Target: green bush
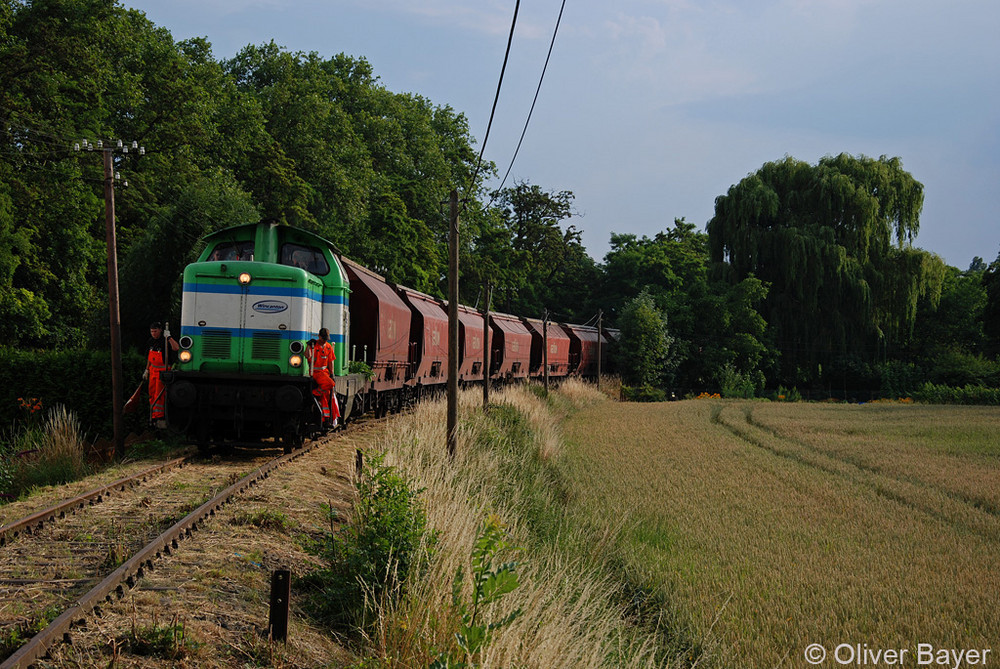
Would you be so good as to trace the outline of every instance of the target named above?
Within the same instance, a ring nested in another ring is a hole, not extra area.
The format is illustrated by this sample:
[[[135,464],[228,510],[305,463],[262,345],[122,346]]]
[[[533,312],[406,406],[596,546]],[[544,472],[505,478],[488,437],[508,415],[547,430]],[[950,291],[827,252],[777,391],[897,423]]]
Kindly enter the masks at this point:
[[[370,365],[363,361],[354,360],[350,362],[348,368],[348,374],[359,374],[364,375],[367,380],[370,381],[374,379],[375,375]]]
[[[926,379],[924,371],[912,363],[891,360],[875,367],[880,377],[880,397],[893,398],[906,397],[911,395]]]
[[[777,390],[770,398],[771,400],[781,402],[797,402],[802,400],[801,394],[795,386],[789,390],[783,386],[779,386]]]
[[[326,563],[325,567],[301,579],[297,587],[306,591],[307,607],[315,618],[337,631],[350,633],[369,629],[379,604],[387,598],[395,599],[401,594],[409,576],[422,573],[428,562],[436,537],[426,532],[426,514],[418,499],[419,491],[411,489],[409,481],[384,462],[384,454],[371,454],[366,458],[361,478],[356,484],[357,499],[351,521],[337,533],[328,534],[312,547]]]
[[[9,426],[24,418],[24,413],[18,402],[19,398],[39,398],[45,408],[61,404],[78,417],[83,434],[93,441],[103,437],[110,439],[113,433],[112,389],[110,352],[85,350],[25,351],[0,347],[0,425]],[[143,356],[133,351],[123,354],[123,403],[130,396],[140,382],[145,363]],[[125,431],[141,432],[148,416],[144,409],[126,416]]]
[[[980,385],[967,385],[963,387],[940,385],[927,382],[913,393],[913,399],[919,402],[933,404],[995,405],[1000,405],[1000,388],[993,388]]]
[[[717,375],[721,388],[721,395],[726,398],[755,398],[758,389],[762,387],[764,382],[763,374],[759,371],[739,372],[733,364],[727,363],[719,369]]]
[[[661,402],[666,401],[666,391],[647,385],[636,387],[622,386],[621,391],[624,400],[636,402]]]

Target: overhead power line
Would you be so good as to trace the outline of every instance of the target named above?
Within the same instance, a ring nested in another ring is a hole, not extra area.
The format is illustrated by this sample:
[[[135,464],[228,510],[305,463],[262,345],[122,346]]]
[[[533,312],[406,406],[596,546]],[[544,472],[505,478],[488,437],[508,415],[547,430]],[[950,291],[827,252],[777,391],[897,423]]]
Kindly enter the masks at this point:
[[[496,111],[505,71],[509,57],[520,4],[520,0],[517,0],[513,16],[504,59],[488,124],[477,163],[470,185],[466,192],[474,191],[479,172],[482,164],[483,157]]]
[[[548,51],[530,109],[527,116],[520,138],[508,168],[499,187],[496,190],[497,194],[502,189],[511,171],[522,144],[535,107],[551,56],[565,6],[565,0],[562,0],[561,6],[553,32]],[[487,206],[487,208],[493,203],[494,197]]]

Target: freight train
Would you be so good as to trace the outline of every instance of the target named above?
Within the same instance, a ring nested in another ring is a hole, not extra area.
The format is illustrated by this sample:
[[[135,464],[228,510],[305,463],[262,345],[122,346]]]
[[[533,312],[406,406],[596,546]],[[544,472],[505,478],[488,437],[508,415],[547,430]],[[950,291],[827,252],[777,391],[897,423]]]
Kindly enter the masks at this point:
[[[289,226],[266,221],[232,227],[209,235],[200,258],[184,269],[179,353],[173,370],[165,372],[167,423],[206,449],[213,444],[276,441],[289,451],[321,430],[322,419],[306,354],[309,342],[325,327],[335,351],[335,390],[344,422],[364,413],[384,415],[446,388],[448,369],[448,302],[395,283],[340,255],[330,242],[314,234]],[[483,314],[461,304],[459,308],[459,381],[461,385],[522,381],[544,375],[544,322],[502,313],[490,313],[486,329]],[[558,379],[569,376],[597,377],[600,345],[607,345],[608,338],[593,327],[548,322],[548,376]],[[485,346],[491,350],[489,369],[484,368]]]

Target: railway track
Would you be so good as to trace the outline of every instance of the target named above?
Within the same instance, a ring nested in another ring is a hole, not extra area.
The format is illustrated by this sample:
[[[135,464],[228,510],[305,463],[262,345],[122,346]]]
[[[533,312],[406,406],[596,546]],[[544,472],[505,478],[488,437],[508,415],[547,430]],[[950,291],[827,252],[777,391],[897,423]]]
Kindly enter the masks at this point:
[[[163,557],[171,554],[185,538],[190,536],[233,496],[269,476],[273,470],[301,456],[316,444],[312,441],[303,448],[277,458],[266,457],[230,458],[218,462],[177,460],[76,497],[0,528],[0,642],[0,669],[31,666],[55,644],[71,638],[72,628],[106,603],[120,597]]]

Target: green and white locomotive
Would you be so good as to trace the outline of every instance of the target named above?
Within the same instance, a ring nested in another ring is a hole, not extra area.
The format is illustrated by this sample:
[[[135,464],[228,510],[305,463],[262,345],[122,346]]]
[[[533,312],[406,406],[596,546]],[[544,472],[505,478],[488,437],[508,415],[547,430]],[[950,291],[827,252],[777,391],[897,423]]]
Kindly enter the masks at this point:
[[[227,228],[208,236],[202,256],[184,270],[180,347],[176,367],[163,376],[167,386],[167,413],[170,424],[205,446],[212,442],[276,439],[289,449],[320,428],[321,417],[312,393],[313,384],[306,355],[308,342],[317,337],[320,328],[327,327],[336,354],[335,379],[344,417],[350,413],[354,394],[363,382],[363,376],[347,374],[350,284],[345,269],[329,242],[308,232],[270,221]]]

